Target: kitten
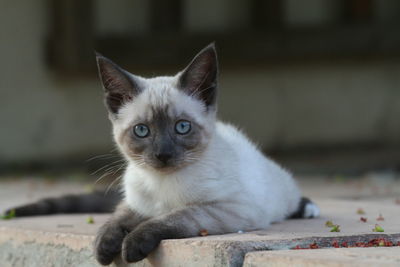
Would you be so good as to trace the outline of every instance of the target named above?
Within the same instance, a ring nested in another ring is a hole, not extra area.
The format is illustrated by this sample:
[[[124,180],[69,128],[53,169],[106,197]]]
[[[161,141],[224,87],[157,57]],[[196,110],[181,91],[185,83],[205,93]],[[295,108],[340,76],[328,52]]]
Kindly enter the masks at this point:
[[[106,224],[99,229],[95,244],[95,255],[100,264],[109,265],[119,253],[126,262],[135,262],[141,260],[157,247],[161,240],[198,236],[200,232],[205,230],[212,235],[267,228],[271,223],[290,218],[311,218],[319,215],[319,208],[307,198],[301,198],[299,190],[291,174],[263,155],[247,137],[231,125],[216,120],[217,104],[218,64],[215,46],[211,44],[202,50],[182,72],[170,77],[144,78],[127,72],[100,54],[96,55],[100,76],[105,92],[105,102],[113,128],[114,140],[128,163],[123,178],[124,198]],[[47,199],[15,209],[17,216],[57,213],[88,212],[92,211],[103,212],[109,211],[119,201],[114,197],[110,201],[96,193],[91,195],[69,196],[56,199]]]
[[[215,46],[211,44],[202,50],[183,71],[171,77],[157,77],[148,79],[128,73],[103,56],[97,55],[98,68],[105,91],[106,104],[113,127],[113,133],[116,144],[129,164],[124,175],[124,186],[125,198],[109,221],[100,229],[96,241],[96,258],[102,265],[110,264],[120,252],[125,262],[135,262],[141,260],[154,250],[162,239],[171,239],[198,236],[203,229],[212,235],[236,232],[240,230],[248,231],[266,228],[272,222],[277,222],[289,217],[313,217],[318,216],[319,211],[316,205],[301,196],[298,187],[290,174],[262,154],[246,136],[231,125],[216,120],[216,101],[218,82],[218,64]]]

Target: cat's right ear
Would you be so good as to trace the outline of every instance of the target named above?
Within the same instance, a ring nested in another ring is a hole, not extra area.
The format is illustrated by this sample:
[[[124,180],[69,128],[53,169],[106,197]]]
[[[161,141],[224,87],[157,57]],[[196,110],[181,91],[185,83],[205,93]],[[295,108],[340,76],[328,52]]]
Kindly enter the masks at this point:
[[[189,95],[191,96],[195,96],[205,104],[207,108],[215,106],[216,102],[217,91],[218,75],[218,62],[217,55],[214,43],[211,43],[197,54],[192,61],[181,73],[179,78],[178,87]]]
[[[105,92],[105,103],[110,113],[117,114],[122,105],[127,102],[133,99],[133,97],[140,93],[140,87],[137,80],[135,82],[134,76],[130,74],[126,71],[121,68],[113,62],[107,58],[96,52],[96,58],[99,75]]]

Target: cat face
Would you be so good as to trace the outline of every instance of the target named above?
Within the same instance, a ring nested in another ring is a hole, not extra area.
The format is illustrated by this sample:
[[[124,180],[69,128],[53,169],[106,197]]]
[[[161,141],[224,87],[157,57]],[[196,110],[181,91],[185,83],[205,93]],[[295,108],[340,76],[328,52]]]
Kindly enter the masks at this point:
[[[183,71],[172,77],[159,77],[148,79],[133,75],[125,71],[109,60],[100,55],[97,55],[98,68],[105,92],[105,101],[113,127],[114,138],[118,146],[127,159],[139,166],[160,171],[173,171],[197,161],[209,143],[215,127],[216,97],[218,66],[215,48],[213,43],[201,51]]]

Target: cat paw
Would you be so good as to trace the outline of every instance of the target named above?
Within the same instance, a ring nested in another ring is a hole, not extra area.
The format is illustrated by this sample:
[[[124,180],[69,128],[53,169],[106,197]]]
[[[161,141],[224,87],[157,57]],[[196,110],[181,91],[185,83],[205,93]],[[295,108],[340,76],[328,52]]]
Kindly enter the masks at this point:
[[[107,265],[111,264],[116,256],[120,254],[122,245],[122,241],[127,234],[119,225],[106,224],[101,227],[96,237],[95,244],[95,257],[98,262],[102,265]]]
[[[122,258],[126,263],[136,262],[141,260],[147,257],[149,253],[153,251],[159,244],[162,238],[160,234],[145,228],[146,227],[142,227],[142,229],[135,230],[126,236],[123,242],[122,247]]]

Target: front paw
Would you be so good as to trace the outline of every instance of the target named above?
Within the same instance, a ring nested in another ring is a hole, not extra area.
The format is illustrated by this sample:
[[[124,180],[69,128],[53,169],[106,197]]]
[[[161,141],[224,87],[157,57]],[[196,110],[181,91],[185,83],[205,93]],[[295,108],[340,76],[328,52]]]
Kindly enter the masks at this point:
[[[116,224],[106,224],[101,227],[96,237],[95,244],[95,256],[98,262],[103,265],[107,265],[111,264],[116,256],[121,252],[122,242],[127,233],[122,227]]]
[[[127,263],[139,261],[147,257],[147,255],[155,249],[158,245],[162,239],[161,235],[153,230],[149,229],[148,230],[144,229],[137,229],[126,236],[123,242],[122,247],[122,259]]]

